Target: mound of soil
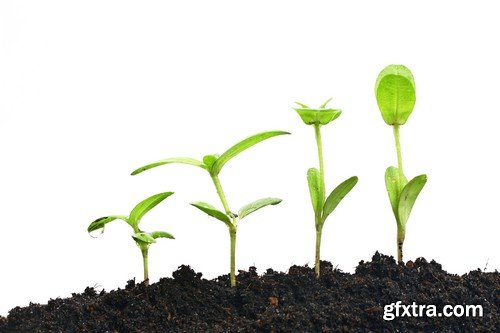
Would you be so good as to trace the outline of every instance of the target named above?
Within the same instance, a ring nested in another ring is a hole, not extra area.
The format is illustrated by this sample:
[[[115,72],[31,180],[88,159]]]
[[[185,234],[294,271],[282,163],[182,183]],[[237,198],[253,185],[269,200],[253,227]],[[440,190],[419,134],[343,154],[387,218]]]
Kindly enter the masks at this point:
[[[24,308],[17,307],[11,310],[7,318],[0,317],[0,332],[367,332],[419,331],[424,332],[495,332],[500,326],[500,272],[486,273],[479,270],[460,276],[449,274],[443,270],[440,264],[420,258],[405,265],[398,265],[393,258],[376,253],[370,262],[360,262],[354,275],[335,270],[329,262],[322,262],[322,277],[318,281],[310,267],[292,266],[287,273],[276,272],[270,269],[260,277],[253,266],[248,272],[239,271],[237,288],[230,289],[227,275],[208,281],[187,266],[182,266],[173,273],[173,278],[164,278],[148,287],[130,280],[124,289],[98,293],[92,288],[86,288],[82,294],[74,294],[71,298],[50,300],[47,305],[32,304]],[[482,305],[483,317],[426,317],[405,316],[384,321],[384,306],[400,301],[404,304],[435,305],[439,313],[444,305]]]

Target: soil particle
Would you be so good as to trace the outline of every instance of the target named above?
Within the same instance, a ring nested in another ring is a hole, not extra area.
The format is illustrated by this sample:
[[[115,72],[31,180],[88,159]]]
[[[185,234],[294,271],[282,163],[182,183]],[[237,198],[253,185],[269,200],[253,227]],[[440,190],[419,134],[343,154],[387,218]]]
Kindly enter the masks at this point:
[[[370,262],[360,262],[353,275],[334,269],[330,262],[321,262],[321,279],[316,279],[314,269],[307,266],[292,266],[286,274],[269,269],[260,277],[253,266],[247,271],[239,271],[237,288],[229,288],[229,277],[225,275],[213,280],[207,280],[187,266],[182,266],[172,274],[173,278],[165,278],[148,286],[130,279],[124,289],[97,292],[94,288],[88,287],[80,294],[73,294],[71,298],[50,300],[47,305],[31,304],[23,308],[17,307],[11,310],[7,318],[0,317],[0,333],[23,332],[396,332],[496,332],[500,324],[500,276],[499,272],[487,273],[477,270],[461,276],[449,274],[435,261],[428,262],[422,258],[398,265],[393,258],[376,253]],[[404,304],[436,305],[438,312],[445,305],[482,305],[483,317],[400,317],[390,321],[384,320],[384,306],[400,301]]]

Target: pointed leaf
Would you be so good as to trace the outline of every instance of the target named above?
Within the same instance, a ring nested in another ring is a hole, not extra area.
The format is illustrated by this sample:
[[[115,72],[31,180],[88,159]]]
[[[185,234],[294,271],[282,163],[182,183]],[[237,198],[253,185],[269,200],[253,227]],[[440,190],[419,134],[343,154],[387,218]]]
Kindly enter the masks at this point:
[[[390,125],[403,125],[407,120],[413,110],[416,100],[415,84],[413,76],[409,69],[402,65],[389,65],[381,71],[377,79],[375,87],[375,92],[378,105],[383,118],[386,123]]]
[[[127,217],[126,216],[116,215],[111,215],[113,216],[108,216],[99,218],[94,221],[88,226],[87,230],[90,234],[93,231],[101,229],[104,231],[105,225],[117,219],[123,220],[129,224],[130,224]]]
[[[142,232],[138,232],[140,233],[135,233],[132,237],[136,242],[141,243],[149,244],[156,243],[156,240],[148,233]]]
[[[238,213],[238,218],[242,219],[246,216],[266,206],[271,205],[275,205],[279,204],[282,200],[277,198],[264,198],[255,201],[249,204],[242,207]]]
[[[326,100],[320,107],[320,109],[325,109],[327,105],[332,99],[333,98],[330,98]]]
[[[206,169],[206,167],[203,162],[202,162],[198,160],[186,157],[176,157],[174,158],[169,158],[158,161],[139,168],[135,170],[131,173],[131,175],[135,175],[155,167],[167,164],[177,163],[193,165],[201,168]]]
[[[213,206],[207,203],[203,202],[196,202],[190,204],[204,212],[208,215],[213,217],[221,221],[227,225],[228,227],[232,226],[232,224],[228,216],[224,213],[218,210]]]
[[[310,107],[304,104],[299,102],[295,102],[295,104],[299,105],[300,107],[305,109],[309,109]]]
[[[172,192],[166,192],[162,193],[156,194],[142,201],[134,207],[130,214],[129,218],[132,225],[138,226],[143,216],[149,211],[161,202],[168,197],[174,193]]]
[[[324,223],[329,215],[332,213],[337,206],[342,200],[352,189],[356,185],[358,181],[358,177],[353,176],[340,184],[333,190],[324,203],[322,221]]]
[[[404,228],[406,224],[412,209],[417,198],[427,181],[427,175],[421,175],[412,179],[404,188],[399,199],[398,210],[399,221],[400,225]]]
[[[221,155],[213,165],[212,170],[214,174],[218,174],[222,168],[229,160],[245,150],[264,140],[268,139],[272,137],[287,134],[291,134],[283,131],[269,131],[257,134],[247,138],[234,145]]]
[[[323,203],[322,200],[323,195],[321,193],[322,186],[320,180],[320,175],[319,171],[315,168],[310,168],[307,173],[307,177],[312,206],[313,206],[314,211],[317,215],[321,211]]]
[[[175,237],[171,234],[167,232],[163,231],[155,231],[150,233],[151,235],[154,239],[161,238],[175,239]]]

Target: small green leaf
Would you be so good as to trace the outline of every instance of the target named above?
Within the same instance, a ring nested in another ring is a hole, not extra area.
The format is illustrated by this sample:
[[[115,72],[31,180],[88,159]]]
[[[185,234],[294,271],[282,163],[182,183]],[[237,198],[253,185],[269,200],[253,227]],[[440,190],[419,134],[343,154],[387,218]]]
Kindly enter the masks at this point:
[[[142,232],[138,232],[140,233],[135,233],[132,237],[136,242],[145,244],[149,244],[156,243],[156,240],[148,233]]]
[[[320,109],[298,108],[293,109],[297,112],[305,124],[309,125],[313,125],[318,124],[325,125],[329,123],[339,117],[341,113],[341,110],[333,109]]]
[[[206,169],[206,167],[203,162],[202,162],[198,160],[186,157],[177,157],[175,158],[169,158],[158,161],[139,168],[135,170],[131,173],[131,175],[135,175],[147,170],[151,169],[155,167],[167,164],[177,163],[193,165],[201,168]]]
[[[275,136],[290,134],[290,133],[283,131],[269,131],[257,134],[247,138],[241,141],[230,148],[221,155],[213,165],[212,169],[213,173],[217,175],[221,170],[222,168],[229,160],[245,150],[251,147],[260,142]]]
[[[407,120],[413,110],[416,100],[415,84],[413,76],[410,70],[406,67],[402,65],[389,65],[380,72],[375,85],[375,91],[377,102],[383,118],[386,123],[390,125],[403,125]]]
[[[306,109],[310,109],[310,107],[304,104],[299,102],[294,102],[302,108]]]
[[[207,203],[203,202],[196,202],[190,204],[204,212],[208,215],[213,217],[225,223],[228,227],[229,227],[233,226],[228,216],[224,213],[218,210],[213,206]]]
[[[358,181],[358,177],[353,176],[340,184],[333,190],[326,200],[323,207],[323,214],[322,218],[323,224],[327,218],[334,210],[337,206],[342,200],[352,189],[356,185]]]
[[[88,226],[87,231],[90,233],[97,230],[102,229],[104,230],[105,225],[117,219],[123,220],[129,224],[130,224],[128,219],[126,216],[116,215],[111,215],[113,216],[108,216],[99,218],[94,221]]]
[[[320,109],[325,109],[327,105],[332,99],[333,98],[330,98],[326,100],[320,107]]]
[[[217,160],[219,157],[220,156],[215,154],[213,155],[207,155],[203,157],[203,161],[208,171],[212,170],[213,165]]]
[[[312,206],[316,214],[320,213],[322,208],[323,203],[322,198],[325,196],[321,194],[322,188],[320,180],[320,175],[319,171],[315,168],[310,168],[307,172],[307,177]]]
[[[132,225],[138,226],[143,216],[149,211],[161,202],[168,197],[174,193],[172,192],[166,192],[162,193],[156,194],[142,201],[134,207],[130,214],[129,219]]]
[[[417,176],[410,181],[404,188],[399,199],[398,212],[400,225],[405,228],[408,219],[415,202],[417,198],[427,181],[427,177],[426,174]]]
[[[238,218],[242,219],[246,216],[266,206],[271,205],[275,205],[279,204],[282,200],[277,198],[264,198],[255,201],[241,208],[238,213]]]
[[[171,234],[167,232],[163,231],[155,231],[150,233],[151,235],[154,239],[161,238],[175,239],[175,237]]]

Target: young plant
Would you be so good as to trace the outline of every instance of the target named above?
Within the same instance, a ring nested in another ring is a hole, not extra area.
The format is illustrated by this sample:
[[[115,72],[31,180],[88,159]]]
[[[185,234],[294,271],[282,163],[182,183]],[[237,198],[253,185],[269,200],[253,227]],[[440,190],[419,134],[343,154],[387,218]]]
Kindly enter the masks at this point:
[[[90,224],[87,229],[88,233],[101,229],[104,233],[105,225],[115,220],[121,220],[125,222],[133,229],[133,233],[132,237],[141,251],[143,261],[144,281],[146,285],[149,283],[148,258],[148,251],[151,244],[155,243],[157,238],[165,238],[174,239],[174,236],[164,231],[145,232],[139,228],[139,225],[143,216],[149,211],[169,196],[173,194],[173,192],[164,192],[152,196],[142,201],[134,207],[128,216],[120,215],[112,215],[99,218]]]
[[[319,170],[315,168],[310,168],[307,172],[307,178],[311,200],[315,216],[316,239],[315,254],[315,269],[316,277],[320,278],[320,254],[322,231],[325,222],[327,218],[334,210],[340,202],[352,189],[356,185],[358,178],[354,176],[346,180],[336,187],[325,200],[325,188],[324,169],[321,130],[321,126],[326,125],[340,116],[341,110],[327,108],[327,105],[331,99],[329,99],[317,109],[311,108],[304,104],[296,102],[300,107],[295,109],[305,124],[314,126],[319,162]]]
[[[195,202],[190,204],[208,215],[222,221],[228,228],[230,239],[230,284],[232,288],[236,285],[235,270],[235,262],[236,240],[238,222],[250,214],[266,206],[279,204],[282,199],[272,198],[266,198],[255,201],[241,208],[237,213],[233,213],[229,206],[219,179],[219,174],[226,163],[231,159],[240,153],[260,142],[273,137],[291,133],[280,131],[270,131],[257,134],[243,140],[231,147],[221,155],[207,155],[203,157],[202,161],[196,159],[184,157],[169,158],[152,163],[142,167],[132,172],[132,176],[138,174],[146,170],[162,165],[175,163],[179,163],[191,165],[201,168],[207,171],[211,178],[216,190],[224,210],[222,211],[207,203],[203,202]]]
[[[393,128],[396,149],[398,168],[391,166],[386,170],[385,177],[386,186],[390,201],[397,225],[397,248],[398,262],[403,262],[403,245],[405,237],[406,225],[413,206],[419,194],[427,181],[427,176],[424,174],[417,176],[408,182],[404,175],[400,139],[400,126],[405,124],[408,118],[412,112],[416,101],[416,92],[414,79],[410,70],[402,65],[390,65],[381,71],[377,79],[375,86],[375,93],[379,109],[385,122]]]

